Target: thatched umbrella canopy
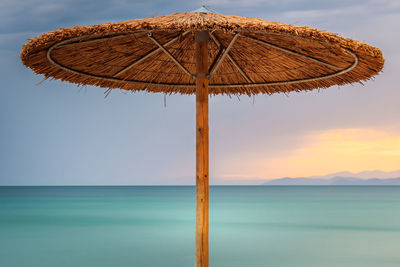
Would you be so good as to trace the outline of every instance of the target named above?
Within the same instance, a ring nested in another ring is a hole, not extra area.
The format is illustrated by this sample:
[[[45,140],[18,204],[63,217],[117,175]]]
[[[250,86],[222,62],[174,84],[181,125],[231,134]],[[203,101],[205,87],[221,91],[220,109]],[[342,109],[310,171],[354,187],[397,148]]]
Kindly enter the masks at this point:
[[[134,91],[140,91],[187,94],[196,94],[196,267],[208,267],[208,192],[209,174],[208,149],[208,95],[213,94],[243,94],[250,95],[309,90],[364,81],[379,73],[383,68],[384,60],[380,50],[364,43],[341,37],[338,35],[310,28],[291,25],[259,19],[211,13],[202,8],[200,12],[178,13],[171,15],[89,26],[60,29],[31,39],[22,49],[21,56],[22,62],[38,74],[82,85],[93,85],[110,89],[117,88]]]
[[[60,29],[31,39],[22,49],[21,56],[23,63],[39,74],[79,84],[95,85],[106,88],[118,88],[135,91],[140,90],[171,93],[192,94],[196,92],[195,79],[195,54],[194,31],[209,31],[211,40],[208,46],[209,94],[252,94],[298,91],[346,84],[367,80],[381,71],[384,61],[380,50],[367,44],[338,36],[338,35],[306,27],[296,26],[254,18],[195,12],[197,13],[177,13],[171,15],[89,26]]]

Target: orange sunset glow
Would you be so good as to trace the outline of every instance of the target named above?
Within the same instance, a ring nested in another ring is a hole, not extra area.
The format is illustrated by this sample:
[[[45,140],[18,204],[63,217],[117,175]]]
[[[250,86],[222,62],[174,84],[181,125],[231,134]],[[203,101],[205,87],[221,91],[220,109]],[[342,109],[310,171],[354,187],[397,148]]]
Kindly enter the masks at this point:
[[[373,129],[364,129],[353,128],[349,129],[336,129],[319,132],[315,132],[303,137],[303,141],[302,145],[278,157],[255,158],[247,157],[246,161],[239,162],[234,159],[230,161],[225,161],[225,164],[229,164],[230,173],[221,174],[220,177],[227,179],[243,178],[254,179],[265,179],[289,176],[290,177],[304,177],[318,175],[324,175],[331,173],[342,171],[358,172],[378,169],[384,171],[392,171],[400,169],[400,133],[387,132]]]

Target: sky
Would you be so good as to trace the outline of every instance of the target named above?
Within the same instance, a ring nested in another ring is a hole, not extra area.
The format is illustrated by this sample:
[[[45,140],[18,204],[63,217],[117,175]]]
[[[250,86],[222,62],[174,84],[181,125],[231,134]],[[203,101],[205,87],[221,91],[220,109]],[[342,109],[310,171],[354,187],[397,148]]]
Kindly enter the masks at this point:
[[[400,68],[400,37],[397,26],[400,19],[400,0],[291,0],[269,1],[258,0],[236,1],[225,0],[201,1],[173,1],[77,0],[1,0],[0,5],[0,71],[1,75],[0,120],[0,185],[124,185],[195,184],[195,96],[167,95],[167,104],[164,108],[164,95],[157,94],[113,92],[105,99],[103,89],[92,87],[78,88],[72,84],[50,79],[40,84],[43,77],[24,67],[19,58],[20,49],[27,39],[58,28],[112,22],[195,10],[204,4],[223,14],[232,14],[313,27],[365,42],[382,49],[386,61],[383,73],[363,86],[359,84],[329,88],[324,90],[283,95],[263,96],[233,98],[218,96],[210,98],[210,184],[228,184],[239,181],[249,184],[272,178],[317,176],[342,171],[357,172],[376,170],[390,172],[400,169],[400,90],[397,79]]]

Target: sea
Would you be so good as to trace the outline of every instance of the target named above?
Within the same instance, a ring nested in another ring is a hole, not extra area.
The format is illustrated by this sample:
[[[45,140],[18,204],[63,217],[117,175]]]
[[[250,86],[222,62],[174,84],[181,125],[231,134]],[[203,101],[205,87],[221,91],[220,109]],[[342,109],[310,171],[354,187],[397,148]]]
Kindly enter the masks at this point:
[[[195,267],[195,188],[191,186],[37,186],[33,187],[0,187],[0,267]],[[400,186],[211,186],[210,191],[210,267],[400,267]]]

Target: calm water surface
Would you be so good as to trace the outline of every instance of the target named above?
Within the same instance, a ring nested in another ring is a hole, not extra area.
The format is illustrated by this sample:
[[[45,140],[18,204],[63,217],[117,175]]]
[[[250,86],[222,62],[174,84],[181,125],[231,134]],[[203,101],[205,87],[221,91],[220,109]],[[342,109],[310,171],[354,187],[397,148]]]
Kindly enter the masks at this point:
[[[195,213],[195,187],[0,187],[0,267],[130,267],[134,266],[193,267],[195,262],[194,247]],[[260,186],[234,187],[211,187],[210,196],[210,267],[292,267],[358,267],[378,267],[400,266],[400,187],[372,187],[345,186],[331,187],[307,186]]]

